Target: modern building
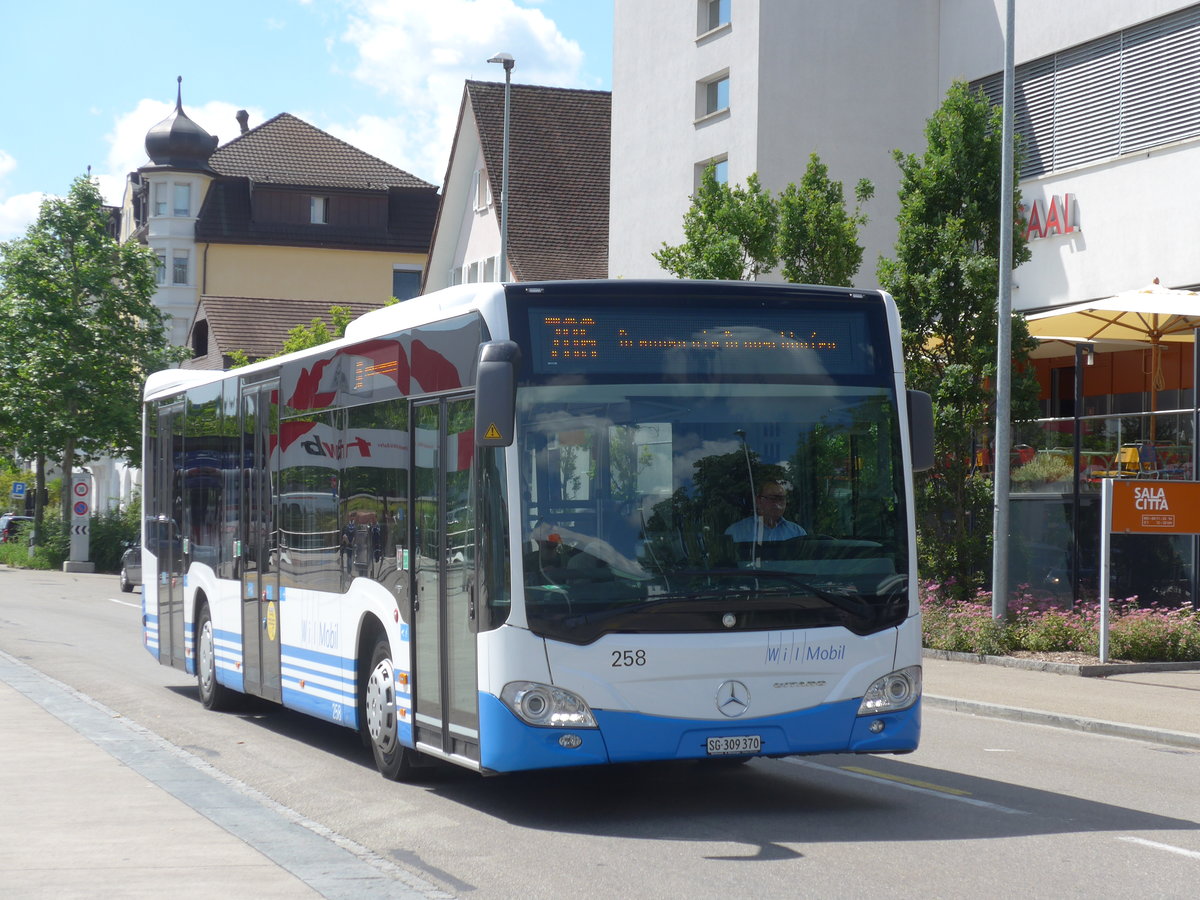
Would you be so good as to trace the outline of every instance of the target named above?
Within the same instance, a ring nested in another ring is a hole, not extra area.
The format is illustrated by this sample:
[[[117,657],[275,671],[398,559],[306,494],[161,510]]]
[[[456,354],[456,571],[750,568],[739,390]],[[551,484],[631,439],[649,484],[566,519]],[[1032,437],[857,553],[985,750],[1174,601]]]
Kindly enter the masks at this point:
[[[925,150],[924,126],[954,81],[965,81],[1000,102],[1005,48],[1005,0],[615,0],[609,274],[614,277],[662,275],[651,252],[682,239],[682,218],[705,165],[716,162],[720,179],[741,184],[755,171],[766,188],[778,191],[801,177],[810,153],[818,152],[833,178],[851,186],[863,176],[875,183],[875,198],[863,207],[871,220],[860,236],[866,250],[857,285],[875,286],[875,260],[892,253],[897,227],[899,173],[892,151],[920,154]],[[1169,289],[1200,286],[1200,221],[1191,198],[1200,181],[1200,3],[1177,0],[1059,0],[1053,3],[1015,0],[1016,128],[1027,151],[1019,174],[1032,259],[1014,272],[1013,308],[1029,313],[1143,288],[1156,279]],[[1103,345],[1082,377],[1084,407],[1074,405],[1076,366],[1071,344],[1046,345],[1036,360],[1047,418],[1030,451],[1071,447],[1073,415],[1101,416],[1084,424],[1087,440],[1110,451],[1147,438],[1169,445],[1180,472],[1189,466],[1195,442],[1190,414],[1150,416],[1149,410],[1189,409],[1196,403],[1190,344],[1169,344],[1159,356],[1148,347]],[[1046,566],[1062,575],[1061,549],[1071,528],[1092,532],[1094,520],[1031,506],[1014,519],[1014,530],[1047,526],[1038,539],[1058,561]],[[1060,502],[1062,484],[1043,492]]]
[[[457,283],[504,280],[588,279],[605,277],[608,267],[610,122],[611,94],[604,92],[513,84],[510,89],[509,194],[507,273],[499,273],[505,84],[469,81],[465,85],[430,251],[423,293]]]
[[[122,238],[143,241],[158,257],[156,304],[171,316],[171,340],[178,345],[206,339],[192,327],[202,297],[241,298],[250,306],[258,300],[316,301],[325,306],[350,303],[380,306],[394,296],[404,299],[418,294],[438,200],[437,188],[346,143],[285,112],[251,129],[245,111],[238,113],[239,136],[222,145],[185,114],[180,97],[173,114],[147,132],[146,145],[149,162],[128,176],[121,217]],[[309,324],[306,306],[290,324]]]

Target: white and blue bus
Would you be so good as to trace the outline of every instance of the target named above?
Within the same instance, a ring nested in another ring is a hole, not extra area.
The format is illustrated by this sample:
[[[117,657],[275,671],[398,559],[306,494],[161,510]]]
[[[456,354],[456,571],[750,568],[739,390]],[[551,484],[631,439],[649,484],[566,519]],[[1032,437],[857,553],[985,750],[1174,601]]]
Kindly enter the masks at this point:
[[[633,761],[912,751],[920,738],[921,646],[911,472],[933,462],[930,398],[904,388],[896,307],[882,291],[750,283],[625,280],[462,285],[368,313],[335,342],[228,372],[170,370],[153,374],[145,388],[144,646],[163,663],[195,674],[204,706],[219,709],[246,693],[360,731],[384,776],[403,779],[417,766],[443,760],[484,773]]]

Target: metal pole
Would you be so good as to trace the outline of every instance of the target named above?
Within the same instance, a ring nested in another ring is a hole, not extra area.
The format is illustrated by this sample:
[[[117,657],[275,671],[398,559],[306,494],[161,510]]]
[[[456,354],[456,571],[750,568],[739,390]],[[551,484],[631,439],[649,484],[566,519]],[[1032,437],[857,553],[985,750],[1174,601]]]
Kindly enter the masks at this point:
[[[502,174],[500,206],[501,210],[500,245],[498,264],[498,280],[503,282],[508,280],[507,256],[509,204],[509,146],[511,90],[511,72],[515,64],[515,59],[511,54],[500,52],[487,61],[502,64],[505,72],[504,113],[503,117]]]
[[[1193,400],[1192,465],[1191,476],[1194,481],[1200,481],[1200,328],[1195,328],[1193,332]],[[1194,609],[1200,609],[1200,535],[1192,535],[1192,546],[1191,602]]]
[[[1083,353],[1082,346],[1078,343],[1075,347],[1074,377],[1073,446],[1072,540],[1072,550],[1071,571],[1073,608],[1078,608],[1080,600],[1080,539],[1080,482],[1081,426],[1080,417],[1083,394],[1081,357]]]
[[[1006,0],[1005,59],[1003,90],[1002,165],[1000,192],[999,291],[997,309],[998,326],[996,388],[996,414],[994,460],[994,488],[992,614],[995,619],[1006,618],[1008,597],[1008,555],[1011,425],[1011,313],[1014,176],[1013,144],[1014,138],[1014,50],[1015,0]]]
[[[1081,343],[1075,345],[1075,366],[1074,370],[1075,384],[1073,434],[1073,461],[1072,534],[1072,548],[1071,571],[1073,606],[1078,607],[1080,600],[1081,556],[1080,542],[1081,478],[1080,472],[1082,448],[1081,431],[1081,415],[1084,401],[1083,380],[1083,361],[1085,357],[1090,365],[1093,359],[1094,345]]]
[[[1113,495],[1113,479],[1106,477],[1101,481],[1100,551],[1100,576],[1099,580],[1100,592],[1099,656],[1101,664],[1108,662],[1109,644],[1109,609],[1111,570],[1110,566],[1111,544],[1111,523]]]

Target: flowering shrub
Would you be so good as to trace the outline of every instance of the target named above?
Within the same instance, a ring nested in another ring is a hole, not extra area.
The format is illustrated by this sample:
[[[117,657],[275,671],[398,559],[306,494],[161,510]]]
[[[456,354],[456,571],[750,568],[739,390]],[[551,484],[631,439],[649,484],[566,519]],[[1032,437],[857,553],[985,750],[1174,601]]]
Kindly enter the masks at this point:
[[[1075,652],[1094,656],[1099,654],[1100,611],[1098,602],[1086,603],[1074,608],[1034,595],[1025,587],[1019,588],[1008,608],[1008,620],[998,621],[992,617],[991,593],[981,590],[968,600],[955,600],[940,584],[925,584],[921,589],[924,646],[932,649],[1003,656],[1018,651],[1047,652]],[[1109,629],[1109,656],[1115,660],[1163,662],[1200,660],[1200,611],[1191,608],[1167,609],[1155,606],[1139,607],[1137,597],[1110,602]]]

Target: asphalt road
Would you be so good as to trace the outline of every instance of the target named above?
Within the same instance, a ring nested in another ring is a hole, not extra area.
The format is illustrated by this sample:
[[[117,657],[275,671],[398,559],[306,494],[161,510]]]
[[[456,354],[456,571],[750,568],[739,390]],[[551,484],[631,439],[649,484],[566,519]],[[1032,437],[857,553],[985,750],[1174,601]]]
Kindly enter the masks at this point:
[[[1200,752],[927,709],[922,748],[910,756],[757,760],[736,768],[698,764],[649,765],[484,778],[456,769],[437,770],[418,784],[384,782],[355,733],[256,703],[239,713],[215,714],[201,709],[192,678],[158,665],[140,645],[140,594],[120,594],[115,577],[0,570],[0,649],[107,706],[304,818],[377,854],[451,895],[481,898],[588,897],[930,897],[987,896],[1195,897],[1200,876]]]

